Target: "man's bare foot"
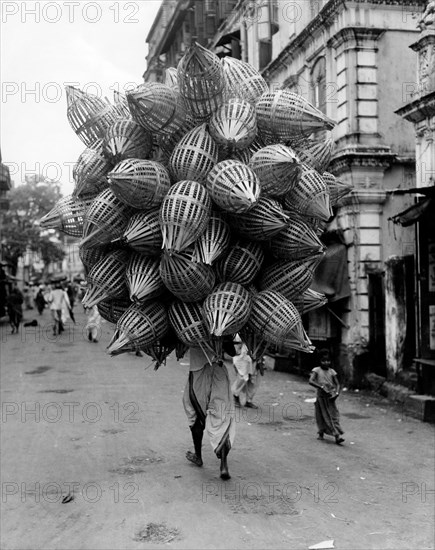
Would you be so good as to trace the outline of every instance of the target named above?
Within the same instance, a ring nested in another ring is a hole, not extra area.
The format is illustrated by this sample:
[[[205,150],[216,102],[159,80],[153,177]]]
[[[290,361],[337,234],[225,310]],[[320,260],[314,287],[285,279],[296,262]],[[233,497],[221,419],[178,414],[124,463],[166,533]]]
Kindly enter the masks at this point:
[[[194,453],[190,451],[187,451],[186,454],[186,458],[191,462],[200,467],[203,465],[203,462],[201,458],[199,457]]]
[[[221,466],[220,472],[221,471],[220,475],[221,479],[226,480],[232,479],[231,478],[228,469],[226,465],[225,466]]]

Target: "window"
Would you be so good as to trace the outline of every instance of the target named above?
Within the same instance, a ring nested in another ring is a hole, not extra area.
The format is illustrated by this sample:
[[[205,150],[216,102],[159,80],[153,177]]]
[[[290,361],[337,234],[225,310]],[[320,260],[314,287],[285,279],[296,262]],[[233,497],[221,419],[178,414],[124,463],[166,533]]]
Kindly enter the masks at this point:
[[[325,57],[321,56],[315,63],[311,71],[311,80],[310,84],[311,88],[311,97],[310,99],[314,106],[324,113],[326,113],[326,62]]]

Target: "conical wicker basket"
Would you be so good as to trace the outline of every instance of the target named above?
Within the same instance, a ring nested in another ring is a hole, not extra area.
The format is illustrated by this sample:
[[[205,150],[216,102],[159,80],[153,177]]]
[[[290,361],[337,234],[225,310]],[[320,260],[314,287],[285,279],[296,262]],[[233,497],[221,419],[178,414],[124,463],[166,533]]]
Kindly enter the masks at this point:
[[[154,370],[158,370],[159,367],[166,364],[166,359],[176,348],[178,340],[173,330],[170,328],[166,334],[162,338],[157,340],[150,346],[142,349],[143,352],[149,356],[155,361]]]
[[[221,146],[230,153],[232,150],[243,149],[247,148],[255,139],[257,132],[256,116],[255,109],[251,104],[246,101],[235,98],[233,98],[218,108],[211,118],[209,124],[209,131],[211,136],[217,144]]]
[[[289,353],[294,350],[306,353],[312,353],[316,350],[312,344],[310,339],[306,333],[302,324],[297,324],[284,339],[277,339],[272,336],[269,338],[269,342],[277,349],[278,353],[287,355]]]
[[[309,288],[294,299],[293,303],[298,310],[301,316],[311,311],[326,305],[328,301],[325,295]]]
[[[130,158],[119,163],[115,167],[108,175],[109,185],[113,192],[119,199],[133,208],[144,210],[156,208],[160,205],[167,193],[171,185],[169,173],[163,165],[155,161]]]
[[[192,243],[204,232],[211,214],[211,199],[206,189],[199,182],[186,180],[177,183],[171,187],[162,203],[160,210],[160,222],[163,238],[163,244],[166,250],[178,252],[186,248]]]
[[[108,253],[114,251],[110,244],[104,244],[106,245],[90,246],[79,246],[79,257],[83,264],[85,268],[85,272],[89,272],[90,269],[99,261],[105,257]]]
[[[112,167],[111,163],[104,154],[103,145],[103,140],[97,140],[93,145],[82,152],[73,168],[73,176],[75,183],[73,194],[74,196],[83,197],[89,195],[95,196],[108,187],[108,184],[106,176]]]
[[[119,200],[109,188],[100,194],[94,199],[85,213],[85,217],[81,245],[92,246],[104,244],[121,237],[126,227],[131,215],[131,208]]]
[[[105,154],[110,160],[113,166],[128,158],[143,159],[149,158],[153,146],[152,137],[146,132],[144,128],[135,122],[130,118],[124,118],[117,121],[109,127],[105,134],[103,146]]]
[[[189,251],[170,255],[165,252],[162,256],[160,264],[160,276],[165,286],[179,299],[185,302],[196,302],[204,299],[212,290],[215,284],[215,273],[211,266],[198,262],[192,261],[192,253]]]
[[[203,306],[204,318],[210,334],[219,337],[236,333],[247,323],[251,309],[251,294],[241,285],[236,283],[226,282],[216,286],[203,302]]]
[[[126,271],[126,279],[131,301],[138,303],[150,300],[160,295],[165,291],[165,287],[159,273],[160,258],[147,257],[137,253],[132,253],[128,261]]]
[[[297,145],[294,149],[301,162],[321,173],[325,171],[331,160],[334,144],[333,140],[330,138],[325,140],[310,140],[302,146]]]
[[[193,43],[181,59],[177,67],[177,75],[180,94],[183,98],[189,111],[198,122],[204,122],[208,121],[213,113],[219,108],[222,103],[225,83],[222,65],[218,56],[197,43]]]
[[[163,240],[159,221],[160,209],[144,213],[135,213],[130,219],[125,229],[121,240],[132,249],[144,255],[152,256],[160,254],[163,244]]]
[[[114,298],[120,298],[126,296],[127,292],[125,277],[127,263],[129,254],[124,250],[118,250],[107,255],[94,265],[87,276],[87,281],[90,286],[86,292],[82,302],[83,306],[89,308],[97,304],[102,300],[109,297]]]
[[[193,130],[199,126],[188,114],[184,123],[182,127],[172,133],[168,135],[156,135],[155,140],[159,150],[161,151],[162,158],[164,158],[164,162],[162,161],[163,164],[169,168],[170,164],[170,159],[173,152],[175,148],[186,135]],[[159,160],[154,158],[153,158],[153,160]]]
[[[158,340],[164,337],[169,328],[168,316],[165,307],[159,302],[148,302],[144,304],[134,304],[120,317],[117,323],[117,328],[107,349],[108,353],[112,355],[116,355],[132,349],[143,349],[148,347]]]
[[[119,111],[121,117],[123,118],[127,118],[131,119],[131,114],[128,105],[127,99],[125,95],[116,90],[114,90],[113,99],[118,111]]]
[[[240,60],[227,56],[221,60],[224,73],[225,87],[225,94],[227,98],[240,98],[245,100],[254,105],[259,97],[264,93],[268,91],[268,86],[265,80],[257,70],[249,64]]]
[[[47,228],[56,229],[68,235],[75,237],[82,237],[83,233],[84,214],[89,206],[89,203],[71,195],[69,195],[57,201],[57,202],[52,210],[40,219],[40,228]]]
[[[215,263],[215,268],[218,279],[222,282],[232,282],[247,286],[251,284],[258,274],[262,266],[264,258],[264,252],[260,245],[254,242],[246,241],[238,241],[230,246],[229,252]]]
[[[206,125],[203,124],[186,133],[173,150],[169,162],[170,170],[175,181],[184,180],[190,180],[197,181],[204,184],[210,171],[216,163],[218,158],[218,151],[216,145],[206,129]]]
[[[328,221],[332,215],[332,211],[330,205],[329,190],[324,179],[318,172],[304,164],[303,164],[300,178],[289,192],[285,195],[284,200],[285,205],[290,209],[295,211],[304,216],[318,218],[323,221]]]
[[[322,176],[326,184],[329,191],[330,204],[332,208],[333,207],[337,206],[343,197],[350,193],[353,189],[353,186],[339,180],[332,174],[328,172],[323,172]]]
[[[270,250],[275,258],[285,260],[302,260],[314,255],[324,252],[325,248],[312,228],[300,219],[292,217],[287,225],[270,243]]]
[[[226,218],[235,232],[245,239],[257,241],[266,241],[277,235],[284,230],[287,225],[289,218],[278,201],[274,199],[264,197],[260,197],[259,201],[247,212],[236,214],[227,214]]]
[[[260,183],[254,171],[246,165],[238,161],[229,159],[218,163],[208,174],[206,182],[206,187],[215,204],[226,211],[235,213],[246,212],[256,204],[260,196]]]
[[[212,212],[205,230],[195,242],[194,254],[193,255],[195,261],[202,262],[205,264],[211,265],[228,249],[230,242],[230,230],[228,224],[225,222],[220,214],[216,212]]]
[[[97,304],[98,311],[103,319],[115,325],[119,319],[131,305],[131,301],[127,298],[122,299],[118,299],[110,297],[102,300]]]
[[[169,87],[179,91],[178,81],[177,70],[175,67],[170,67],[165,70],[165,80],[164,84]]]
[[[245,345],[247,346],[248,352],[253,361],[259,362],[265,354],[269,345],[269,343],[260,336],[255,333],[249,325],[248,322],[239,332],[240,337]]]
[[[266,145],[262,139],[257,136],[255,139],[246,149],[240,150],[233,150],[230,155],[230,157],[241,162],[248,165],[254,153],[265,147]],[[228,155],[226,150],[223,150],[223,154]],[[225,160],[224,158],[220,160]]]
[[[301,135],[309,135],[318,130],[331,130],[336,124],[316,108],[301,95],[285,90],[279,90],[273,93],[265,93],[258,100],[256,104],[257,122],[259,133],[269,142],[284,142]]]

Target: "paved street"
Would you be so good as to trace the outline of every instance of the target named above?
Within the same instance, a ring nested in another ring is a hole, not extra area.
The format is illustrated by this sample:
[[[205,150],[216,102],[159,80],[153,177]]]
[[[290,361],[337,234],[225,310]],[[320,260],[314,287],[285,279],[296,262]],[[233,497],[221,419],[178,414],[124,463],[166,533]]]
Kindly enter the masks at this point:
[[[41,326],[24,328],[21,335],[11,335],[6,321],[1,326],[2,468],[1,546],[4,550],[45,549],[147,549],[151,548],[222,549],[302,549],[323,541],[334,540],[335,549],[434,548],[434,427],[406,416],[383,399],[346,390],[338,400],[346,441],[342,447],[316,439],[313,401],[315,392],[303,378],[267,369],[256,398],[260,411],[236,409],[237,429],[235,445],[228,458],[232,479],[226,482],[219,480],[219,461],[214,457],[206,435],[204,439],[204,467],[199,469],[184,458],[192,443],[181,400],[188,370],[188,356],[177,363],[173,357],[155,373],[150,358],[127,354],[111,358],[104,352],[114,328],[105,322],[100,340],[96,345],[83,338],[84,317],[81,306],[76,306],[76,325],[69,324],[63,336],[54,339],[47,310],[39,320]],[[37,318],[37,313],[26,311],[26,320]]]

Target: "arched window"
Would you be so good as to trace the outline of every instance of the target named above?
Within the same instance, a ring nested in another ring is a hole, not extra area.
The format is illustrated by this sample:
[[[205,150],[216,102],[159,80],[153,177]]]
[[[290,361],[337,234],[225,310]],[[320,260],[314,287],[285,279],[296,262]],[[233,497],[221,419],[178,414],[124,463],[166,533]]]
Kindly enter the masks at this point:
[[[321,111],[326,114],[326,61],[324,56],[318,58],[311,70],[311,103]]]

